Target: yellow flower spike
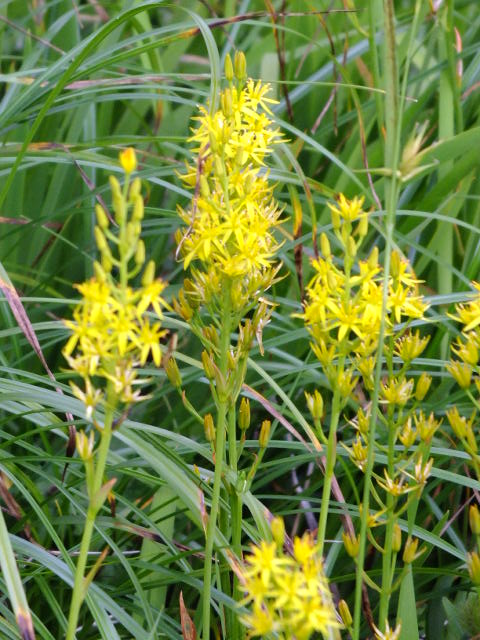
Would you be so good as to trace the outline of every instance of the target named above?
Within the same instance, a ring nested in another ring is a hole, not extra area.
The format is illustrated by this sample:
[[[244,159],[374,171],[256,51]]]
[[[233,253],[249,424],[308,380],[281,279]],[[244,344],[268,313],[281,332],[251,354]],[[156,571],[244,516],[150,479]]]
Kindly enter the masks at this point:
[[[137,160],[135,150],[131,147],[130,147],[120,152],[119,157],[120,163],[122,167],[126,174],[131,174],[136,170],[137,166]]]
[[[294,637],[307,640],[316,632],[331,637],[332,632],[340,627],[335,611],[316,545],[311,534],[307,533],[301,538],[295,537],[293,542],[294,556],[286,555],[283,550],[282,537],[282,519],[273,519],[272,530],[278,523],[279,529],[276,542],[268,543],[261,541],[259,545],[252,548],[252,554],[246,557],[246,562],[241,568],[241,576],[246,596],[240,605],[252,605],[251,610],[240,619],[249,630],[249,637],[263,637],[274,631],[277,637],[285,639]]]

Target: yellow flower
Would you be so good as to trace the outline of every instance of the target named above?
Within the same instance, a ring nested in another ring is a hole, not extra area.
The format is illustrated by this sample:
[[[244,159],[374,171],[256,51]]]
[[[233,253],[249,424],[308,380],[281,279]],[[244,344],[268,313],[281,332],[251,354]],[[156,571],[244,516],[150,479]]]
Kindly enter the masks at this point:
[[[179,207],[178,212],[185,225],[177,238],[178,252],[182,255],[185,269],[190,268],[198,300],[213,308],[222,297],[227,287],[232,291],[232,303],[235,312],[248,309],[273,282],[277,271],[274,258],[280,246],[272,233],[280,223],[281,211],[273,198],[273,187],[268,184],[268,173],[262,167],[274,144],[280,141],[281,135],[273,126],[268,105],[276,101],[267,97],[269,86],[249,80],[236,86],[232,84],[220,94],[220,108],[212,115],[202,106],[191,140],[197,144],[194,150],[196,157],[192,164],[187,165],[187,172],[183,177],[186,184],[195,191],[192,203],[188,211]]]
[[[117,400],[127,405],[143,398],[134,387],[145,381],[138,378],[134,368],[144,364],[150,354],[158,367],[161,362],[160,340],[166,333],[158,322],[152,325],[144,316],[150,305],[162,320],[162,309],[166,304],[160,295],[166,285],[159,279],[154,279],[155,266],[151,261],[144,269],[141,288],[134,289],[128,281],[141,271],[144,260],[144,246],[140,236],[143,201],[139,193],[140,183],[133,180],[128,193],[124,194],[115,178],[111,180],[114,212],[119,227],[117,240],[108,229],[109,221],[103,211],[96,214],[100,224],[97,228],[96,237],[102,263],[94,263],[95,277],[76,286],[82,298],[73,313],[73,320],[66,320],[65,325],[72,333],[62,351],[71,369],[83,378],[83,391],[78,385],[72,385],[73,394],[85,404],[88,419],[92,417],[94,408],[105,401],[104,386],[111,381]],[[127,175],[134,171],[136,163],[135,152],[130,148],[120,154],[120,161]],[[111,275],[112,264],[117,265],[120,275],[118,283]],[[116,256],[111,251],[108,241],[115,248]]]
[[[337,619],[316,543],[310,533],[306,533],[302,538],[295,537],[293,544],[293,557],[284,553],[283,546],[273,542],[269,543],[262,541],[252,551],[241,568],[243,587],[247,594],[241,605],[252,603],[252,610],[241,616],[241,621],[249,630],[249,637],[264,637],[270,633],[276,633],[281,638],[295,638],[307,640],[316,632],[326,635],[332,630],[341,626]]]
[[[130,147],[120,152],[119,156],[121,165],[125,173],[129,174],[135,171],[137,164],[137,160],[135,150]]]
[[[337,206],[328,203],[328,206],[332,212],[338,214],[344,221],[352,222],[366,215],[362,209],[364,198],[355,196],[352,200],[347,199],[341,192],[337,199]]]

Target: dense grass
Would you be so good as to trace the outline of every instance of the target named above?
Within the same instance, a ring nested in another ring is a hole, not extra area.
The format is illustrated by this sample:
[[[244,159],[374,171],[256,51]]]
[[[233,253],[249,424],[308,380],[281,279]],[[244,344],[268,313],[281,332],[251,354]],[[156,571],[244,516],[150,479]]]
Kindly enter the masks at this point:
[[[480,269],[480,192],[478,179],[480,135],[480,15],[476,0],[372,0],[263,2],[256,0],[216,2],[54,1],[0,0],[1,93],[0,112],[0,275],[5,296],[0,306],[0,496],[14,554],[3,536],[1,552],[17,562],[38,639],[61,639],[65,633],[74,565],[87,506],[82,462],[67,456],[69,412],[78,427],[85,424],[82,404],[72,396],[61,350],[69,334],[62,323],[78,295],[71,285],[91,276],[96,250],[93,235],[95,201],[109,200],[107,175],[119,175],[118,150],[133,145],[139,156],[139,173],[147,193],[143,238],[168,286],[167,299],[176,294],[183,281],[183,266],[175,257],[174,231],[181,225],[175,209],[192,199],[178,175],[191,152],[187,140],[197,106],[218,93],[226,53],[240,49],[246,53],[249,75],[270,82],[279,101],[273,113],[286,138],[268,162],[278,198],[284,207],[283,279],[269,292],[277,306],[263,336],[264,358],[256,348],[251,354],[246,393],[252,398],[252,423],[243,464],[247,470],[257,452],[259,427],[265,417],[273,420],[270,442],[251,489],[244,494],[243,545],[269,535],[267,511],[284,516],[288,534],[317,528],[323,482],[317,450],[312,446],[304,390],[325,389],[326,381],[310,349],[308,333],[298,317],[319,233],[325,231],[336,246],[326,202],[338,192],[365,197],[365,208],[373,210],[365,251],[377,245],[383,262],[386,246],[398,248],[412,263],[430,305],[422,330],[432,340],[413,370],[429,372],[435,381],[424,408],[442,418],[452,403],[467,411],[469,401],[445,370],[449,345],[459,328],[445,313],[467,297]],[[115,436],[108,460],[107,477],[116,477],[114,512],[105,507],[97,521],[92,550],[110,549],[82,610],[80,639],[182,638],[179,598],[181,591],[197,629],[201,629],[202,557],[201,487],[208,505],[213,464],[202,428],[193,420],[163,372],[150,365],[152,399],[136,406]],[[419,630],[401,639],[471,637],[480,632],[474,607],[464,611],[474,592],[464,561],[472,546],[466,506],[477,499],[480,486],[446,419],[433,440],[434,469],[422,496],[414,531],[427,550],[412,567]],[[353,611],[355,576],[353,561],[343,551],[341,514],[345,508],[357,525],[363,478],[339,444],[335,473],[346,503],[331,500],[324,565],[335,595],[347,600]],[[164,347],[175,350],[188,399],[201,414],[214,410],[200,360],[200,345],[183,321],[170,312],[163,323],[177,339]],[[12,587],[0,576],[0,638],[21,638],[8,595],[15,591],[23,604],[20,586]],[[223,611],[233,607],[230,596],[217,587],[213,593],[218,637],[228,637],[222,629]],[[367,546],[365,566],[373,580],[379,578],[381,564],[373,548]],[[355,434],[342,415],[337,439],[350,444]],[[385,31],[385,11],[394,8],[394,32]],[[378,624],[378,596],[370,591],[373,620]],[[366,615],[359,637],[372,637]],[[391,602],[390,619],[396,621],[398,595]],[[41,352],[56,378],[51,380],[39,356]],[[24,307],[8,288],[14,285]]]

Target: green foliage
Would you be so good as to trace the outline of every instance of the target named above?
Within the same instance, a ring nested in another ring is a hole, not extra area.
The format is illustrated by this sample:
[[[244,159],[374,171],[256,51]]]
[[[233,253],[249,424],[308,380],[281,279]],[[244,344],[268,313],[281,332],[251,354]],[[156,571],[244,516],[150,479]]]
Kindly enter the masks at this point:
[[[190,127],[198,105],[216,104],[226,54],[244,50],[250,76],[271,83],[279,103],[272,110],[286,141],[277,145],[267,162],[286,221],[278,235],[283,278],[268,293],[277,305],[263,334],[263,358],[257,345],[250,354],[242,396],[250,399],[251,419],[238,472],[227,467],[224,480],[239,488],[259,454],[258,438],[263,420],[272,420],[270,438],[252,485],[243,492],[243,546],[270,537],[269,515],[283,516],[288,535],[318,528],[323,482],[321,454],[304,393],[320,390],[325,398],[324,424],[329,424],[331,409],[328,383],[309,346],[309,336],[300,318],[303,291],[313,275],[311,261],[322,232],[328,236],[334,254],[339,248],[326,203],[339,193],[364,197],[370,223],[360,259],[378,247],[380,264],[385,264],[388,243],[411,262],[430,307],[418,328],[431,342],[411,367],[434,378],[423,408],[440,419],[454,405],[469,418],[471,402],[446,371],[450,345],[460,329],[445,313],[469,298],[471,281],[480,279],[480,132],[479,53],[480,21],[477,0],[332,2],[237,0],[218,1],[56,0],[0,0],[0,287],[0,493],[10,544],[0,529],[0,553],[9,565],[0,576],[0,638],[22,638],[16,615],[28,600],[37,639],[64,638],[76,560],[88,505],[83,464],[69,446],[69,430],[87,428],[84,405],[72,394],[61,349],[70,335],[61,320],[79,300],[73,285],[91,277],[98,254],[94,239],[95,203],[109,204],[108,175],[122,176],[117,153],[130,145],[136,149],[146,201],[142,237],[162,279],[170,283],[163,296],[170,301],[183,285],[183,267],[176,257],[175,232],[183,225],[176,206],[187,209],[192,197],[179,176],[191,160]],[[106,503],[96,521],[87,568],[92,568],[105,546],[110,550],[90,587],[80,618],[77,640],[182,638],[180,594],[198,632],[202,626],[204,519],[210,508],[213,482],[212,454],[202,424],[186,406],[164,372],[149,360],[143,368],[151,398],[133,408],[113,437],[106,470],[107,479],[115,478],[115,507]],[[390,624],[417,606],[402,637],[456,638],[478,632],[478,597],[466,568],[466,553],[476,545],[468,526],[468,505],[480,487],[447,419],[431,440],[432,471],[415,514],[403,512],[399,528],[419,539],[423,554],[391,578],[401,582],[390,603]],[[357,435],[347,420],[356,410],[352,400],[339,417],[335,477],[326,524],[325,573],[354,612],[355,565],[342,547],[342,516],[347,512],[358,532],[364,475],[349,462],[347,451]],[[163,324],[176,339],[164,343],[164,353],[175,355],[188,401],[202,416],[215,410],[201,361],[201,344],[175,312],[166,312]],[[229,504],[223,492],[214,544],[223,559],[214,575],[212,618],[221,637],[235,604],[227,586]],[[383,6],[395,8],[393,40],[398,81],[389,75]],[[367,541],[365,567],[370,580],[380,581],[382,557]],[[393,182],[397,197],[392,228],[384,224]],[[369,591],[374,623],[379,626],[380,596]],[[359,638],[371,637],[368,615],[363,615]],[[44,369],[32,331],[56,380]],[[387,465],[387,454],[377,453],[377,465]]]

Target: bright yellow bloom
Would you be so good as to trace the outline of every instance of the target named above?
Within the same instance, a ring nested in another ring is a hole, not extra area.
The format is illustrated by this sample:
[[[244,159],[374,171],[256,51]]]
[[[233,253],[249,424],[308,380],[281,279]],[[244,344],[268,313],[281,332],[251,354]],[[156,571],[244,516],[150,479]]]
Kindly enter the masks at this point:
[[[152,324],[145,313],[151,306],[161,321],[164,304],[161,294],[166,285],[161,280],[154,278],[154,265],[150,262],[145,269],[142,286],[133,289],[128,281],[141,271],[145,257],[143,243],[140,238],[141,228],[139,220],[143,203],[138,182],[133,181],[128,194],[123,195],[117,180],[111,180],[115,217],[119,225],[118,240],[112,241],[118,254],[115,258],[106,240],[113,235],[108,230],[109,221],[102,209],[97,208],[97,219],[99,223],[96,234],[102,265],[95,263],[95,277],[81,284],[75,285],[82,298],[73,313],[73,320],[66,320],[65,325],[72,333],[64,348],[63,353],[71,369],[83,378],[84,390],[72,384],[73,393],[85,404],[87,417],[91,419],[95,408],[105,400],[103,387],[110,381],[119,402],[127,405],[141,400],[140,390],[133,387],[145,382],[138,378],[135,368],[145,364],[150,354],[157,367],[161,362],[160,341],[166,333],[158,322]],[[120,161],[127,175],[134,171],[136,163],[135,151],[128,149],[120,155]],[[111,272],[113,263],[118,267],[120,273],[119,282],[114,279]]]
[[[135,150],[130,147],[120,152],[119,157],[121,165],[125,173],[129,174],[135,171],[137,164],[137,160]]]
[[[200,107],[200,116],[195,118],[199,124],[190,139],[197,144],[194,150],[196,157],[193,163],[188,165],[183,180],[195,192],[191,206],[188,210],[179,209],[179,214],[185,226],[177,236],[178,250],[183,257],[185,269],[191,268],[193,282],[199,301],[213,308],[228,287],[236,294],[232,298],[234,310],[239,312],[251,306],[273,282],[278,269],[274,262],[274,257],[280,246],[272,233],[279,224],[281,211],[273,198],[273,187],[268,184],[268,172],[263,169],[265,159],[271,153],[273,145],[280,141],[281,135],[273,125],[268,105],[276,101],[266,97],[270,86],[248,80],[244,86],[228,86],[220,95],[220,108],[211,115],[205,107]]]
[[[259,546],[253,546],[251,554],[246,557],[246,561],[241,570],[243,587],[247,595],[241,605],[252,604],[252,609],[240,619],[249,629],[249,637],[262,637],[275,631],[281,638],[295,638],[307,640],[316,632],[328,637],[329,632],[341,626],[336,616],[328,586],[324,573],[318,549],[311,534],[306,533],[302,538],[295,537],[293,544],[293,557],[284,553],[282,544],[262,541]]]

